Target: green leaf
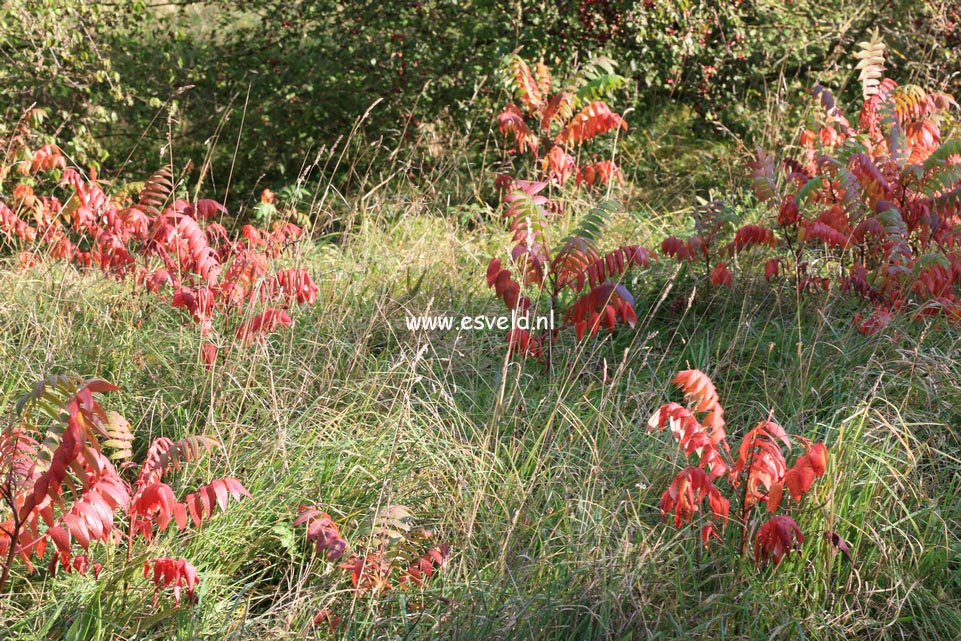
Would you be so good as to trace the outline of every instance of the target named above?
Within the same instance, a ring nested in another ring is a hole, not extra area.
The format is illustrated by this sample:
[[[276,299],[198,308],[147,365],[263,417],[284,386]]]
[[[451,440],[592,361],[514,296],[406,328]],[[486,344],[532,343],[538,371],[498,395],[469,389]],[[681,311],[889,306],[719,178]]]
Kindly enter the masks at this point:
[[[575,104],[579,106],[584,103],[604,99],[610,99],[616,91],[620,89],[626,85],[626,78],[617,74],[610,74],[598,77],[588,82],[575,92]]]
[[[292,528],[286,524],[281,523],[274,526],[270,531],[277,536],[280,546],[286,549],[293,549],[296,544],[297,540]]]
[[[798,189],[796,196],[796,201],[799,206],[809,198],[812,194],[816,192],[819,187],[823,185],[823,179],[819,177],[814,177],[806,182],[803,186]]]

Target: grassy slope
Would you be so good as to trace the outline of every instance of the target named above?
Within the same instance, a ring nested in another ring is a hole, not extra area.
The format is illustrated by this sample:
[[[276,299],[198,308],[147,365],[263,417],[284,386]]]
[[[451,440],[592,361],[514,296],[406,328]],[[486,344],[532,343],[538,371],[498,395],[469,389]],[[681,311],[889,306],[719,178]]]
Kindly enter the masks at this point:
[[[128,287],[53,266],[0,278],[0,377],[4,417],[12,411],[11,401],[45,373],[65,369],[106,378],[125,388],[104,401],[132,421],[142,449],[151,437],[205,432],[224,441],[223,452],[186,470],[180,489],[226,474],[240,477],[256,499],[233,507],[197,532],[157,538],[148,553],[189,557],[204,575],[201,604],[195,609],[150,608],[154,590],[116,552],[100,579],[18,573],[0,620],[12,638],[304,638],[316,608],[330,603],[348,622],[343,638],[566,639],[609,638],[954,638],[961,637],[959,400],[956,328],[904,324],[870,339],[853,332],[844,302],[817,298],[798,303],[787,289],[699,295],[687,313],[670,314],[670,301],[691,291],[691,281],[675,282],[666,264],[640,277],[639,329],[580,346],[563,340],[551,372],[536,364],[506,363],[501,335],[487,332],[414,333],[404,329],[404,314],[438,310],[461,314],[500,313],[481,278],[488,257],[505,242],[502,232],[467,232],[439,218],[401,217],[391,231],[374,224],[360,227],[343,245],[314,247],[294,261],[309,266],[321,287],[320,304],[296,312],[294,330],[274,336],[264,348],[244,349],[224,339],[217,369],[206,372],[199,359],[200,334],[165,304],[140,297]],[[662,402],[679,399],[668,383],[676,370],[701,367],[714,378],[726,410],[732,442],[770,412],[789,432],[828,440],[832,464],[797,517],[808,538],[802,557],[763,571],[736,559],[737,527],[715,551],[700,553],[693,532],[662,525],[656,504],[682,462],[666,434],[647,435],[645,421]],[[425,590],[352,600],[345,571],[309,555],[301,533],[290,528],[298,506],[311,502],[331,512],[350,541],[371,507],[403,503],[455,550],[452,561]],[[820,534],[827,526],[853,542],[851,563],[831,551]]]

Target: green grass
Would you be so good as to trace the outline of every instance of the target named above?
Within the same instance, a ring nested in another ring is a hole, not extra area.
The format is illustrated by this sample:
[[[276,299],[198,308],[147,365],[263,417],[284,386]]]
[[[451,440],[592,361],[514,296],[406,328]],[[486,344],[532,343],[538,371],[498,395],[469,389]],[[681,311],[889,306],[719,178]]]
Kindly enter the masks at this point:
[[[294,327],[253,348],[217,335],[221,357],[213,371],[204,369],[199,353],[204,337],[176,309],[120,284],[53,264],[0,278],[0,411],[11,421],[13,400],[44,375],[62,370],[103,377],[124,387],[102,400],[133,423],[140,453],[153,437],[206,433],[221,440],[223,449],[184,470],[174,488],[182,493],[216,476],[238,476],[254,495],[196,530],[162,535],[127,564],[120,550],[94,547],[105,568],[100,578],[26,571],[18,561],[0,617],[8,638],[195,639],[293,639],[332,636],[309,622],[319,607],[333,606],[345,622],[336,639],[722,639],[961,638],[961,487],[958,328],[901,320],[881,335],[863,338],[851,324],[851,303],[822,295],[799,301],[790,288],[742,285],[734,294],[697,283],[698,293],[686,311],[672,312],[671,301],[689,296],[696,281],[678,277],[667,263],[637,275],[639,328],[579,344],[562,337],[551,367],[507,360],[499,332],[409,333],[403,319],[409,313],[502,313],[482,279],[486,261],[507,242],[495,226],[466,230],[450,219],[373,211],[337,244],[320,244],[289,260],[310,269],[321,288],[318,305],[293,311]],[[647,434],[646,420],[663,402],[680,399],[668,382],[679,369],[702,368],[717,383],[733,443],[770,412],[789,432],[828,442],[830,469],[795,515],[808,537],[801,554],[774,568],[759,569],[736,555],[737,527],[727,528],[724,544],[702,552],[694,533],[662,523],[657,507],[661,494],[683,463],[668,434]],[[328,510],[353,545],[371,508],[404,504],[454,552],[449,563],[425,588],[353,598],[347,572],[314,555],[292,521],[305,503]],[[139,571],[144,558],[167,554],[189,558],[204,575],[198,607],[174,609],[168,595],[152,608],[153,590]],[[829,528],[852,543],[851,562],[832,550],[821,534]],[[668,220],[620,221],[656,238]]]

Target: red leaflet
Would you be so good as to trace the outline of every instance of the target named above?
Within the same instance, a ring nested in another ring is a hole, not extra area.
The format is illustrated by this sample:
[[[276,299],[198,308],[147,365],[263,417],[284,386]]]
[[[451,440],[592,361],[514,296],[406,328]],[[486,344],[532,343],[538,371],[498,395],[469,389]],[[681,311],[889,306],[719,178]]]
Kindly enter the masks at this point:
[[[271,253],[275,257],[279,254],[280,250],[285,246],[301,238],[304,234],[304,230],[296,224],[286,221],[275,221],[272,226],[270,232],[266,237],[272,249]]]
[[[169,285],[173,286],[175,282],[169,271],[165,269],[159,269],[151,275],[149,272],[143,272],[146,288],[152,293],[158,293],[165,285]],[[183,298],[181,297],[180,301],[183,305]]]
[[[511,252],[511,260],[521,278],[521,282],[524,286],[531,285],[542,287],[544,284],[545,270],[545,257],[540,253],[542,249],[538,246],[529,246],[522,244],[518,244]]]
[[[767,261],[765,265],[765,280],[770,281],[778,276],[781,263],[780,259],[775,258]]]
[[[250,248],[262,247],[267,245],[267,243],[260,231],[252,225],[246,224],[241,228],[241,236],[246,239]]]
[[[708,547],[711,537],[715,538],[720,541],[724,541],[723,540],[716,530],[713,523],[708,523],[701,528],[701,538],[705,547]]]
[[[52,144],[45,144],[33,154],[30,165],[30,172],[34,174],[43,171],[49,171],[55,168],[66,169],[66,161],[57,146]]]
[[[87,554],[82,554],[72,557],[72,563],[69,552],[58,552],[52,555],[50,563],[48,565],[48,570],[51,574],[55,574],[59,566],[67,573],[76,572],[81,575],[86,575],[88,569],[93,569],[94,578],[99,578],[103,566],[98,561],[91,566],[89,562],[89,558]]]
[[[507,336],[508,349],[510,354],[518,354],[535,358],[540,358],[543,353],[543,346],[540,337],[532,334],[527,330],[519,328],[515,328],[508,331]]]
[[[746,499],[748,507],[761,500],[766,500],[769,512],[775,512],[781,500],[781,482],[785,479],[786,463],[778,441],[782,442],[790,451],[790,443],[784,430],[778,425],[769,420],[760,423],[744,437],[740,445],[738,458],[732,470],[733,479],[739,479],[746,475]]]
[[[776,197],[777,193],[777,189],[775,175],[775,164],[773,154],[766,153],[758,147],[755,152],[756,158],[747,164],[751,170],[752,184],[754,193],[760,203],[766,202]]]
[[[16,238],[21,243],[33,243],[37,237],[37,231],[16,215],[4,204],[0,202],[0,231],[4,236]]]
[[[376,595],[391,588],[390,576],[392,568],[390,562],[381,554],[373,552],[365,556],[354,556],[338,566],[338,568],[351,570],[351,581],[357,595],[370,591]]]
[[[313,625],[317,627],[326,622],[331,633],[335,632],[340,625],[341,621],[341,617],[328,608],[320,608],[315,614],[312,620]]]
[[[576,114],[558,135],[555,142],[559,145],[568,144],[579,144],[616,128],[627,130],[627,124],[621,116],[611,111],[609,107],[602,101],[593,101]]]
[[[773,517],[759,528],[754,544],[755,554],[755,562],[759,565],[767,562],[772,559],[776,565],[788,554],[793,551],[800,551],[801,545],[806,539],[797,524],[791,517],[782,515]]]
[[[127,508],[129,498],[126,487],[106,458],[98,461],[99,472],[87,471],[88,487],[67,512],[63,513],[60,522],[63,526],[63,531],[57,529],[52,533],[48,531],[61,553],[69,554],[69,536],[64,540],[64,534],[72,535],[85,549],[90,541],[109,541],[114,529],[114,510]]]
[[[22,270],[32,268],[42,262],[42,257],[34,252],[29,252],[23,251],[18,253],[18,267]]]
[[[712,381],[705,373],[699,370],[682,370],[672,379],[672,383],[683,391],[685,399],[694,406],[694,410],[700,412],[712,412],[720,410],[719,397]]]
[[[195,321],[201,323],[207,333],[211,325],[215,300],[215,295],[210,289],[203,287],[194,290],[186,287],[181,287],[174,292],[171,303],[173,307],[186,309]]]
[[[813,469],[808,466],[796,466],[788,470],[784,476],[784,483],[788,488],[795,501],[799,501],[802,497],[810,488],[813,482],[815,475]]]
[[[684,392],[684,397],[695,412],[706,413],[700,423],[710,432],[710,440],[713,445],[722,447],[725,453],[729,454],[729,447],[726,441],[724,411],[719,402],[719,398],[713,383],[708,376],[699,370],[685,370],[678,373],[672,381],[677,386]]]
[[[675,527],[680,527],[684,523],[689,523],[693,518],[694,513],[698,511],[704,498],[708,498],[711,511],[714,517],[721,518],[727,523],[730,509],[729,501],[723,497],[705,472],[699,467],[688,467],[678,474],[674,479],[667,490],[663,493],[659,507],[662,517],[666,521],[668,513],[673,511],[675,515],[674,521]]]
[[[518,152],[522,153],[527,149],[536,154],[539,146],[539,138],[526,123],[522,114],[515,104],[508,104],[498,117],[498,126],[501,133],[507,135],[512,135],[516,141]]]
[[[724,286],[730,288],[733,286],[733,275],[727,266],[724,262],[720,262],[712,269],[710,277],[712,285],[717,286]]]
[[[893,321],[893,313],[885,306],[878,306],[868,318],[862,320],[860,314],[855,316],[854,321],[857,325],[858,330],[862,335],[867,336],[872,335],[880,331]]]
[[[688,243],[674,236],[669,236],[662,241],[661,246],[661,252],[665,255],[675,257],[678,261],[687,260],[692,260],[698,258]]]
[[[574,96],[571,92],[565,91],[560,91],[552,97],[545,107],[541,120],[541,130],[546,133],[550,131],[550,126],[556,118],[562,122],[569,120],[573,114],[573,102]]]
[[[795,501],[800,501],[803,495],[808,492],[815,478],[825,475],[828,456],[826,446],[822,443],[817,443],[810,446],[804,455],[798,458],[794,465],[784,476],[784,482]]]
[[[794,194],[785,194],[782,198],[777,219],[777,224],[783,227],[795,224],[800,221],[799,208]]]
[[[177,201],[173,206],[169,207],[155,223],[153,232],[148,246],[165,260],[170,270],[179,273],[195,273],[201,277],[205,285],[210,286],[217,281],[221,267],[215,251],[211,246],[205,233],[196,220],[183,211],[190,205],[182,201]]]
[[[280,298],[299,303],[313,305],[316,301],[316,297],[319,289],[305,268],[300,268],[279,271],[271,277],[266,288],[271,298]]]
[[[827,529],[824,533],[825,537],[832,546],[837,549],[850,561],[851,559],[851,552],[850,543],[844,539],[837,533]]]
[[[880,133],[878,128],[879,122],[877,115],[878,109],[883,102],[888,99],[892,91],[897,87],[897,83],[893,80],[888,78],[882,78],[875,93],[867,98],[862,107],[859,120],[859,126],[864,130],[870,131],[872,135],[877,135]]]
[[[328,561],[336,561],[343,555],[347,547],[347,542],[341,535],[338,527],[327,513],[311,507],[301,506],[299,510],[300,514],[293,523],[295,527],[301,525],[307,525],[307,540],[315,544],[317,555],[325,551]]]
[[[222,214],[227,214],[227,210],[222,204],[210,199],[202,199],[197,201],[191,209],[193,217],[203,220],[208,220]]]
[[[510,69],[514,76],[517,96],[524,104],[528,111],[532,113],[540,112],[544,107],[544,92],[548,91],[550,82],[546,67],[542,63],[536,66],[541,82],[535,77],[527,63],[516,54],[510,61]]]
[[[181,601],[181,591],[186,587],[186,595],[188,603],[196,603],[195,587],[201,582],[196,568],[186,560],[168,557],[161,558],[149,559],[144,563],[144,578],[151,578],[156,587],[153,604],[155,608],[160,588],[173,588],[173,594],[175,607],[179,606]]]
[[[99,236],[91,252],[92,262],[106,274],[121,280],[133,269],[136,259],[128,250],[126,244],[116,235],[103,231]]]
[[[487,271],[487,278],[488,286],[494,288],[496,296],[504,301],[505,306],[510,310],[514,310],[517,306],[520,293],[520,284],[513,280],[510,270],[501,267],[501,261],[495,258],[490,261]]]
[[[242,339],[245,343],[249,343],[253,341],[262,341],[265,335],[272,332],[279,327],[288,327],[292,324],[292,320],[288,314],[283,310],[272,308],[268,308],[267,310],[241,325],[237,330],[236,334],[237,338]]]
[[[613,180],[622,178],[620,169],[613,161],[605,160],[582,166],[577,170],[576,183],[579,187],[583,182],[590,186],[597,184],[607,184]]]
[[[431,577],[436,568],[440,568],[445,564],[450,553],[450,546],[446,543],[429,550],[421,557],[413,561],[407,569],[402,572],[398,581],[401,587],[405,587],[408,583],[416,587],[421,587],[425,581]]]
[[[554,146],[541,162],[543,172],[552,183],[559,186],[563,186],[567,181],[577,170],[576,161],[574,157],[567,153],[564,149],[559,146]],[[578,173],[578,184],[580,184],[580,177]]]
[[[206,368],[210,369],[213,368],[216,363],[217,355],[217,346],[211,343],[204,343],[201,348],[201,354]]]
[[[633,307],[633,297],[622,285],[607,281],[595,287],[571,305],[564,317],[564,323],[573,326],[579,341],[586,334],[593,336],[603,324],[612,333],[618,320],[632,327],[636,324],[637,317]]]
[[[495,283],[502,269],[500,259],[496,258],[492,258],[487,269],[486,275],[488,287],[492,287]]]
[[[823,476],[826,472],[828,457],[828,452],[825,443],[816,443],[811,446],[806,455],[807,463],[814,471],[817,476]]]
[[[746,225],[737,230],[734,240],[732,244],[733,249],[733,253],[738,254],[750,246],[758,244],[763,245],[776,246],[777,242],[773,232],[769,229],[756,225]]]
[[[152,538],[154,520],[160,530],[164,531],[169,523],[175,517],[175,508],[178,504],[172,488],[163,482],[155,482],[139,490],[135,496],[130,509],[130,516],[134,519],[140,518],[141,527],[140,531],[148,541]],[[178,523],[181,530],[185,524]]]
[[[892,187],[872,159],[866,153],[855,153],[848,161],[848,165],[851,172],[858,180],[869,202],[876,204],[879,200],[891,198],[892,194]]]
[[[251,498],[250,492],[235,478],[225,477],[213,480],[210,484],[200,487],[194,492],[187,495],[184,499],[189,514],[195,526],[199,527],[203,520],[210,517],[215,506],[219,506],[221,511],[225,511],[230,496],[237,502],[242,497]]]

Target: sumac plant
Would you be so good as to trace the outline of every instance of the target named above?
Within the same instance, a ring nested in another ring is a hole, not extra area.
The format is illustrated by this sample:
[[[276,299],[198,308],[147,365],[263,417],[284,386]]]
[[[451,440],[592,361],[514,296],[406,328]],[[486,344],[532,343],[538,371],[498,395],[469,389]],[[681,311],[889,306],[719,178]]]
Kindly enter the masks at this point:
[[[627,124],[621,115],[613,111],[604,100],[625,84],[625,79],[614,72],[614,62],[606,58],[592,58],[562,86],[557,86],[546,64],[537,63],[532,70],[527,62],[516,54],[506,57],[504,64],[505,85],[515,100],[507,104],[498,116],[498,129],[512,141],[511,155],[532,157],[542,180],[559,187],[573,178],[578,186],[606,184],[620,175],[611,150],[584,149],[585,144],[606,133],[627,129]]]
[[[733,249],[754,241],[740,235],[734,237],[733,241],[728,240],[736,218],[733,211],[724,201],[715,199],[710,201],[702,201],[693,209],[693,229],[687,234],[682,236],[670,235],[662,241],[660,249],[663,256],[673,258],[681,264],[702,265],[704,272],[713,286],[721,286],[732,287],[733,277],[727,261]]]
[[[514,324],[507,337],[511,352],[539,358],[545,355],[545,348],[554,342],[561,328],[570,326],[578,339],[595,335],[602,326],[613,332],[619,322],[633,327],[637,320],[633,296],[622,281],[626,271],[632,268],[646,268],[656,256],[643,247],[636,245],[624,245],[608,251],[601,251],[597,241],[617,207],[612,201],[601,202],[581,218],[571,233],[554,245],[550,237],[553,226],[552,219],[558,215],[558,204],[541,193],[548,185],[543,182],[513,181],[513,191],[507,195],[505,216],[513,233],[514,246],[505,258],[494,257],[487,267],[487,283],[512,314]],[[537,329],[529,318],[536,312],[545,317],[559,319],[562,327]],[[547,305],[541,304],[545,296]]]
[[[738,523],[740,532],[739,550],[742,556],[746,556],[754,532],[753,549],[755,563],[759,565],[772,561],[777,564],[793,551],[798,551],[806,538],[792,516],[784,512],[800,505],[816,479],[824,475],[828,464],[828,451],[824,443],[816,443],[799,436],[790,437],[782,427],[769,418],[760,422],[744,436],[733,452],[728,443],[724,413],[715,386],[707,375],[697,369],[679,372],[672,382],[683,391],[685,404],[669,403],[662,406],[648,421],[648,431],[669,429],[689,464],[674,478],[661,497],[660,510],[665,522],[672,513],[675,528],[687,525],[698,528],[703,545],[708,547],[713,539],[722,540],[721,532],[732,517],[731,495],[734,499],[733,516]],[[803,450],[789,467],[785,452],[793,451],[792,441]]]
[[[99,575],[101,563],[91,563],[94,543],[106,546],[125,545],[128,564],[139,539],[149,541],[173,523],[181,530],[208,520],[217,509],[225,510],[229,500],[251,496],[237,478],[217,478],[179,499],[165,481],[170,473],[204,454],[218,442],[207,436],[189,436],[178,441],[162,437],[153,440],[141,462],[133,461],[132,445],[134,438],[129,424],[119,413],[104,410],[93,395],[120,389],[101,379],[84,379],[75,375],[53,375],[41,381],[17,403],[18,420],[0,432],[0,520],[0,594],[5,588],[14,562],[19,557],[30,572],[37,561],[46,561],[50,573],[58,568],[85,573],[90,566]],[[146,560],[157,588],[173,587],[175,603],[180,603],[180,588],[186,587],[189,600],[199,579],[195,568],[187,562],[166,557]],[[134,479],[125,478],[123,470],[138,470]]]
[[[307,271],[301,268],[271,271],[271,263],[302,236],[304,230],[288,221],[276,220],[268,231],[244,224],[239,239],[233,239],[221,221],[228,212],[215,200],[201,199],[192,202],[175,197],[174,176],[169,168],[160,169],[148,178],[134,198],[108,196],[94,176],[86,177],[66,165],[57,148],[51,145],[35,152],[30,163],[18,165],[32,175],[50,171],[58,178],[65,197],[37,195],[27,182],[17,183],[11,204],[0,203],[0,247],[17,252],[20,264],[26,266],[45,260],[64,260],[84,269],[97,269],[114,280],[132,279],[146,292],[167,297],[173,307],[182,309],[207,335],[220,318],[226,325],[230,317],[241,312],[250,318],[233,331],[245,342],[258,341],[267,333],[292,322],[285,310],[296,304],[314,304],[319,289]]]
[[[884,44],[877,37],[861,44],[858,56],[863,100],[856,122],[846,118],[829,89],[818,85],[813,89],[821,112],[800,134],[801,155],[777,161],[773,154],[759,150],[750,165],[754,192],[773,220],[737,232],[753,238],[753,244],[772,244],[778,249],[765,266],[765,276],[769,281],[787,272],[800,290],[835,288],[858,295],[874,307],[874,311],[859,327],[864,334],[879,330],[900,310],[921,315],[943,314],[953,319],[961,318],[961,227],[961,140],[943,140],[946,122],[958,105],[951,96],[912,85],[900,85],[885,76]]]
[[[317,554],[330,562],[342,561],[337,567],[349,573],[353,597],[380,596],[392,590],[422,587],[449,559],[451,548],[449,543],[433,544],[433,534],[429,529],[415,525],[415,516],[406,506],[392,505],[371,512],[358,532],[359,540],[355,546],[350,546],[329,514],[311,506],[302,506],[292,525],[306,527],[306,540],[314,546]],[[326,602],[313,617],[315,626],[325,621],[334,628],[341,619],[334,612],[331,602]]]

